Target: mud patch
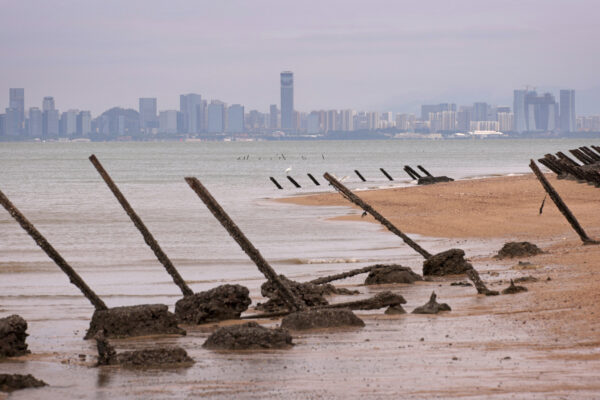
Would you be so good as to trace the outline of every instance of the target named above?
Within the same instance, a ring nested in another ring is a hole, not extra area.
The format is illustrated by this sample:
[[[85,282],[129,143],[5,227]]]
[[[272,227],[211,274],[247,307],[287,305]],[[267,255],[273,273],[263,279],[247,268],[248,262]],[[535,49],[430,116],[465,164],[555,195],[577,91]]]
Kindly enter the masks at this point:
[[[502,289],[502,294],[514,294],[527,291],[527,288],[523,286],[521,286],[515,285],[513,280],[511,280],[510,283],[509,287],[503,290]]]
[[[364,327],[366,324],[349,309],[321,309],[319,310],[308,310],[296,312],[284,317],[281,323],[282,328],[293,330],[303,330],[325,328],[356,327]]]
[[[220,328],[208,337],[202,347],[215,350],[237,350],[260,349],[283,349],[291,347],[293,345],[291,336],[287,330],[281,328],[269,329],[260,325],[255,322],[249,322],[242,325],[235,325]]]
[[[425,177],[421,177],[417,180],[418,185],[426,185],[445,182],[451,182],[455,180],[446,176],[423,176]]]
[[[445,303],[437,303],[436,299],[437,295],[433,291],[428,302],[422,306],[416,308],[411,312],[414,314],[436,314],[441,311],[452,311],[449,305]]]
[[[340,289],[330,284],[315,284],[307,282],[305,283],[297,282],[289,279],[283,275],[279,275],[280,279],[285,282],[295,295],[303,301],[305,305],[310,307],[327,305],[329,304],[324,296],[333,294],[350,295],[358,294],[359,292],[346,289]],[[255,309],[267,312],[275,312],[287,309],[286,305],[281,298],[276,287],[267,281],[261,285],[261,294],[270,300],[264,303],[258,303]]]
[[[0,358],[7,357],[11,357],[29,354],[28,346],[26,343],[26,337],[29,335],[26,333],[27,327],[27,323],[23,318],[18,315],[12,315],[8,317],[0,319]]]
[[[170,347],[121,352],[117,354],[114,348],[105,337],[101,330],[95,336],[98,352],[98,366],[105,365],[119,365],[127,367],[164,367],[186,365],[194,364],[194,360],[190,358],[185,350],[179,347]]]
[[[376,265],[377,268],[370,271],[365,281],[364,285],[390,284],[397,283],[404,283],[411,284],[417,281],[424,280],[421,276],[413,272],[411,268],[398,265]]]
[[[181,323],[198,324],[239,318],[242,312],[246,311],[251,302],[249,295],[249,291],[246,287],[239,285],[232,285],[226,284],[206,291],[197,293],[183,298],[176,302],[175,309],[175,314]]]
[[[507,242],[499,251],[495,258],[499,259],[520,257],[533,256],[544,253],[537,245],[527,242]]]
[[[514,279],[515,284],[516,283],[531,282],[537,282],[538,280],[538,279],[530,275],[528,276],[521,277]]]
[[[464,281],[459,281],[457,282],[453,282],[449,285],[452,286],[470,287],[473,286],[470,282]]]
[[[0,392],[12,392],[18,390],[30,388],[35,388],[42,387],[48,385],[44,381],[36,379],[36,378],[29,374],[28,375],[14,374],[0,374]]]
[[[90,327],[86,334],[85,339],[90,339],[94,337],[96,333],[102,330],[107,338],[129,337],[156,334],[173,334],[186,335],[185,331],[177,326],[177,318],[174,313],[169,312],[167,305],[157,304],[150,304],[148,305],[142,305],[119,307],[112,308],[105,310],[96,310],[93,315],[90,323]]]
[[[423,264],[423,275],[435,275],[440,276],[458,274],[464,274],[468,270],[473,268],[471,264],[464,259],[465,253],[462,249],[451,249],[434,255],[428,259]]]

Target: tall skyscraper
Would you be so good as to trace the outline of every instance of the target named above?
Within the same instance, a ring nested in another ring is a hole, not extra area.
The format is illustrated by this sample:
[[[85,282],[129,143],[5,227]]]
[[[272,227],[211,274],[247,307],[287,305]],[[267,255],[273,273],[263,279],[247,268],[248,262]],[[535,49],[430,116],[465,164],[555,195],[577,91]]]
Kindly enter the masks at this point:
[[[158,128],[157,105],[157,98],[139,98],[139,105],[140,127],[142,131],[147,134],[151,133],[153,128]]]
[[[9,128],[8,135],[18,135],[24,132],[25,111],[24,102],[24,88],[9,88],[9,108],[15,110],[13,111],[14,121]]]
[[[244,126],[244,107],[239,104],[233,104],[228,108],[227,115],[227,123],[226,132],[233,133],[241,133],[245,131]]]
[[[178,114],[181,114],[174,110],[168,110],[164,111],[161,111],[159,115],[159,132],[167,134],[176,134],[178,126]]]
[[[295,130],[294,111],[293,88],[293,72],[289,71],[285,71],[280,73],[281,91],[281,129],[287,132],[292,132]]]
[[[208,133],[223,133],[226,128],[226,104],[218,100],[212,100],[208,107]]]
[[[185,95],[180,95],[180,112],[182,116],[182,133],[199,133],[202,129],[202,99],[201,95],[192,93]]]
[[[471,116],[471,120],[474,121],[484,121],[488,120],[488,104],[484,102],[477,102],[473,104],[473,108]]]
[[[43,118],[42,111],[37,107],[31,107],[29,110],[29,115],[28,136],[35,138],[41,138],[43,134]]]
[[[279,111],[276,104],[271,104],[273,105],[270,105],[269,128],[270,129],[274,130],[279,128]]]
[[[55,108],[55,103],[53,97],[44,97],[43,102],[43,134],[44,138],[54,138],[58,136],[59,132],[59,112]]]
[[[42,111],[48,111],[55,110],[55,102],[53,98],[54,97],[44,97],[43,100],[43,104]]]
[[[561,132],[576,132],[576,123],[575,100],[575,90],[560,90],[560,128]]]
[[[77,124],[76,130],[78,136],[88,136],[91,132],[91,111],[82,111],[77,115],[76,126]]]
[[[514,114],[513,119],[513,129],[515,132],[522,133],[527,130],[526,110],[525,103],[525,99],[527,92],[526,90],[514,90],[514,94],[513,111]]]
[[[69,137],[74,136],[77,132],[77,115],[79,114],[79,110],[69,110],[62,113],[59,125],[59,129],[61,136]]]

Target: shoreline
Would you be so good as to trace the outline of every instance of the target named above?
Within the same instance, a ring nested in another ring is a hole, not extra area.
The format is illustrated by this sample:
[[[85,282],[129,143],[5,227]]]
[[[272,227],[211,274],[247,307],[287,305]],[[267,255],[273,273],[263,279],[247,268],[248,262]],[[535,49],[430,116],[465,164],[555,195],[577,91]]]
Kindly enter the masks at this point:
[[[600,245],[584,245],[551,200],[547,197],[541,216],[539,211],[545,192],[533,174],[449,182],[431,185],[361,191],[357,194],[406,234],[446,239],[449,248],[459,241],[467,251],[467,256],[482,275],[484,281],[491,282],[501,280],[506,284],[511,277],[530,275],[539,278],[539,282],[525,284],[529,289],[527,299],[515,317],[524,324],[536,321],[555,343],[571,350],[591,346],[595,348],[600,347],[600,320],[597,316],[596,305],[600,298],[597,277],[600,273]],[[547,174],[548,178],[590,237],[600,239],[600,214],[597,202],[598,188],[568,180],[557,180],[554,174]],[[338,194],[331,193],[283,198],[275,201],[302,206],[348,206],[350,211],[347,215],[330,219],[380,224],[371,216],[361,217],[362,210]],[[500,248],[488,248],[488,253],[469,258],[468,247],[487,245],[501,241],[528,241],[538,245],[546,253],[535,256],[498,260],[492,257]],[[496,303],[488,302],[486,313],[503,314]],[[589,359],[600,360],[600,352],[590,350]],[[499,296],[508,302],[519,301],[517,296]],[[518,261],[531,262],[531,267],[520,267]],[[552,276],[551,281],[541,282],[548,276]],[[491,286],[496,289],[505,287]]]
[[[546,199],[542,215],[538,211],[546,193],[532,173],[520,175],[508,175],[462,180],[423,186],[411,186],[357,191],[359,196],[406,233],[439,238],[481,239],[491,238],[553,239],[557,236],[578,238],[550,199]],[[548,178],[583,226],[600,227],[600,213],[596,212],[594,201],[597,191],[595,187],[566,180],[557,180],[553,174]],[[277,202],[306,206],[347,206],[357,212],[330,219],[379,223],[369,216],[361,218],[362,210],[335,192],[330,192],[273,199]]]

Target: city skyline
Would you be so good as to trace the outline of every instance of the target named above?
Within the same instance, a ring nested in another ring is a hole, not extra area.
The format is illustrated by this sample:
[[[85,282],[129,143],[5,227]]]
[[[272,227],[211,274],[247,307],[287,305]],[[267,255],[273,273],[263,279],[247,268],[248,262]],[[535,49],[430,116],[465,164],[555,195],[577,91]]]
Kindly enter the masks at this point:
[[[419,104],[447,102],[463,104],[482,99],[494,104],[509,104],[512,100],[507,88],[521,88],[528,84],[550,92],[566,87],[577,90],[581,114],[595,113],[600,106],[600,88],[595,73],[600,66],[597,38],[600,34],[600,28],[595,20],[600,5],[593,1],[551,1],[502,2],[497,4],[468,0],[449,3],[432,1],[413,3],[374,1],[367,7],[356,1],[341,1],[291,3],[262,0],[250,2],[200,2],[181,0],[166,4],[154,1],[100,2],[83,3],[71,0],[54,3],[33,3],[8,0],[2,3],[0,31],[5,39],[0,45],[4,57],[0,70],[0,93],[15,87],[29,87],[29,99],[52,95],[66,110],[83,104],[95,115],[119,102],[122,107],[135,108],[139,97],[161,98],[160,109],[177,109],[179,93],[201,93],[206,98],[218,98],[246,105],[247,109],[267,110],[279,93],[279,81],[273,77],[284,70],[294,70],[296,83],[295,108],[300,110],[353,108],[380,111],[417,112]]]
[[[419,115],[403,113],[367,111],[352,109],[324,109],[307,112],[294,109],[294,71],[282,71],[280,75],[280,108],[271,103],[268,113],[252,110],[246,113],[244,104],[229,104],[217,99],[206,100],[198,93],[180,94],[179,110],[160,110],[157,98],[139,97],[138,110],[113,107],[95,118],[86,110],[70,109],[61,113],[51,96],[44,97],[41,111],[37,106],[25,111],[25,88],[9,88],[9,107],[0,117],[0,136],[17,139],[95,138],[99,140],[109,140],[128,136],[140,140],[158,138],[162,135],[193,137],[207,135],[217,138],[224,134],[241,135],[251,134],[255,137],[278,137],[279,133],[295,135],[320,135],[338,132],[372,132],[386,130],[390,132],[421,135],[443,134],[447,137],[464,135],[533,134],[566,134],[581,131],[600,132],[600,114],[591,117],[577,116],[576,91],[572,89],[561,89],[558,102],[554,94],[547,92],[538,94],[534,87],[513,90],[513,107],[480,101],[467,105],[453,103],[423,104]]]

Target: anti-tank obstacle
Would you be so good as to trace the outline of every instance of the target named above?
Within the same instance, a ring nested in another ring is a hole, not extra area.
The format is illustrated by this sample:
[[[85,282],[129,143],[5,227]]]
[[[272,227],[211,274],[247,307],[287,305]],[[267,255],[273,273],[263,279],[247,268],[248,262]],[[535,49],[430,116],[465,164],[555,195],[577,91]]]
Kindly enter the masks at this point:
[[[300,310],[305,308],[304,304],[297,298],[286,284],[279,277],[268,263],[259,252],[246,237],[225,211],[198,179],[193,177],[186,177],[185,180],[193,191],[196,193],[205,204],[209,210],[256,265],[259,270],[265,277],[269,281],[278,289],[283,299],[291,311]]]
[[[429,275],[434,274],[439,275],[465,273],[470,270],[473,270],[467,275],[473,280],[472,276],[480,277],[471,264],[464,259],[464,251],[459,249],[452,249],[433,255],[420,246],[388,220],[380,214],[336,179],[328,173],[324,173],[324,177],[346,199],[360,207],[366,212],[371,215],[390,231],[398,236],[410,247],[425,258],[423,269],[423,275]],[[489,295],[494,295],[498,292],[488,290],[480,279],[481,285],[477,286],[478,293]]]
[[[559,210],[565,217],[569,223],[579,236],[583,243],[587,245],[590,244],[600,244],[600,242],[594,240],[589,237],[560,196],[541,172],[533,160],[530,160],[530,167],[541,184]]]
[[[245,317],[241,319],[282,316],[287,315],[293,318],[310,319],[314,322],[313,327],[326,327],[322,324],[329,324],[326,326],[346,326],[358,317],[348,318],[352,312],[347,308],[351,306],[362,309],[382,308],[386,302],[394,306],[399,305],[403,299],[399,296],[380,296],[367,301],[345,305],[342,309],[334,308],[324,305],[310,308],[301,300],[296,295],[287,284],[285,280],[280,278],[260,253],[245,236],[225,211],[197,178],[191,177],[184,178],[188,184],[201,199],[210,211],[253,262],[271,285],[276,288],[288,309],[280,312]],[[323,309],[326,309],[329,317],[328,322],[319,318],[323,313]]]
[[[248,289],[239,285],[222,285],[205,292],[194,293],[181,276],[169,258],[140,218],[131,206],[95,155],[91,155],[90,160],[128,215],[158,259],[172,278],[174,282],[180,289],[184,297],[176,302],[175,309],[175,314],[181,322],[197,324],[235,318],[239,318],[241,312],[245,311],[251,302]]]
[[[177,326],[177,319],[174,314],[170,313],[166,305],[155,304],[108,308],[98,295],[93,291],[35,227],[10,201],[0,190],[0,202],[9,213],[32,238],[35,242],[59,267],[69,278],[70,282],[76,286],[95,308],[89,328],[85,338],[88,339],[93,337],[97,331],[103,330],[108,337],[122,337],[155,334],[181,334],[185,335],[185,331]]]

